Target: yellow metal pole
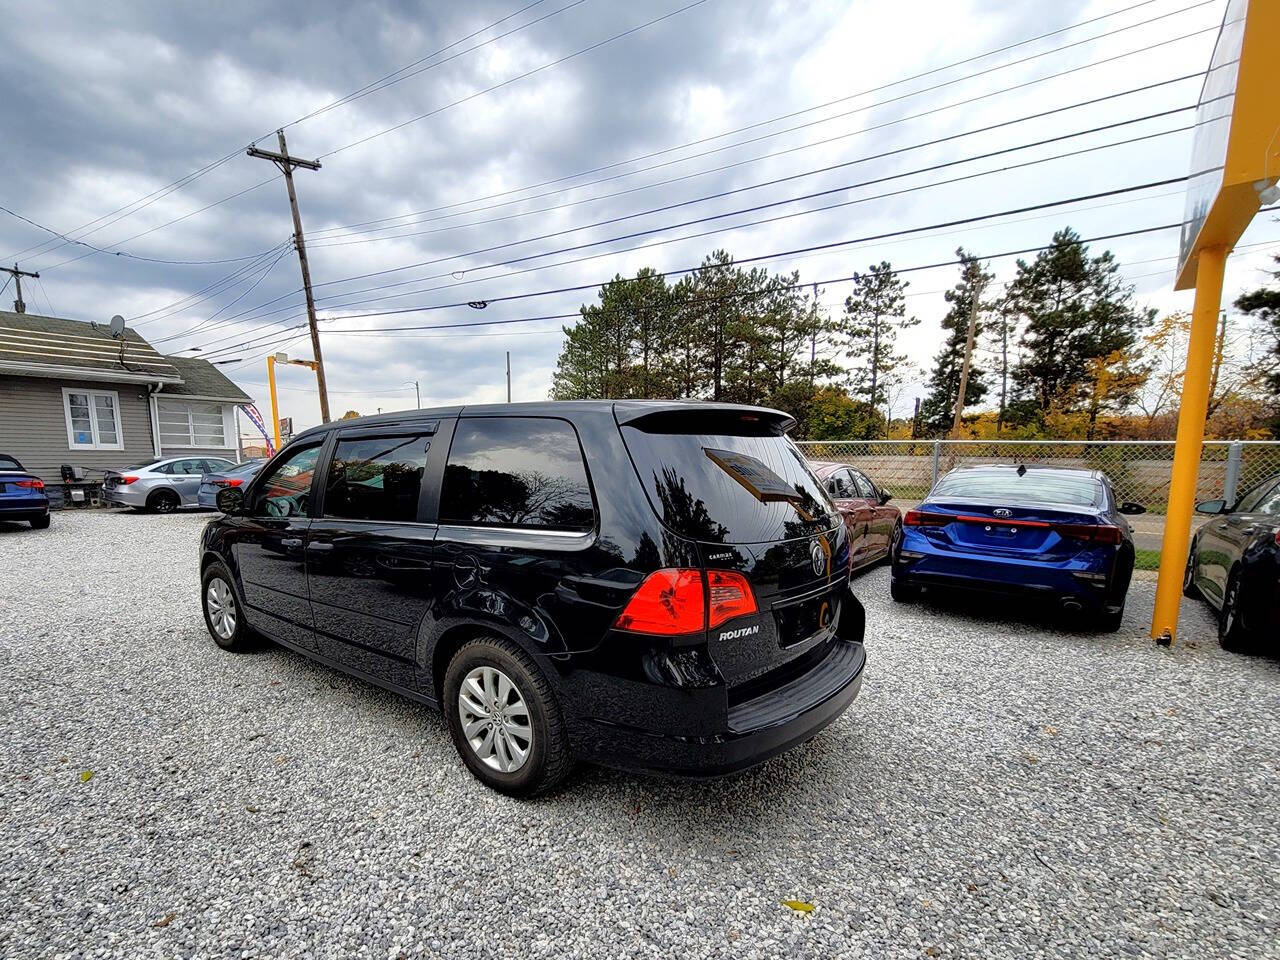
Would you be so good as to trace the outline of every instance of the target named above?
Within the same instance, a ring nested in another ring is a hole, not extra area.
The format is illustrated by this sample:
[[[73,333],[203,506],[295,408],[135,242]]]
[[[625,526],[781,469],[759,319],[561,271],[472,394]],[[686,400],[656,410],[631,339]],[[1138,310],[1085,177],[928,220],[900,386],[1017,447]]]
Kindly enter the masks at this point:
[[[1183,574],[1189,545],[1190,533],[1208,404],[1210,377],[1225,268],[1226,249],[1218,247],[1200,249],[1196,269],[1196,288],[1181,401],[1151,633],[1158,640],[1171,643],[1177,628]]]
[[[273,426],[275,448],[278,452],[281,447],[281,438],[275,377],[275,355],[269,355],[267,359],[269,388]]]

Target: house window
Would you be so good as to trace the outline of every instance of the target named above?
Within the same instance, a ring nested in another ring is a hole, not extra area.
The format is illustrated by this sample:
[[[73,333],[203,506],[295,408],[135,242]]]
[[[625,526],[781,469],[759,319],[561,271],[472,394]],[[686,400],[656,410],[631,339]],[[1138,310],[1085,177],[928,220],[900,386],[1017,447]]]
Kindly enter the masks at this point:
[[[124,449],[119,415],[119,400],[116,391],[102,391],[68,388],[62,390],[69,445],[70,449],[92,449],[119,450]]]
[[[159,400],[158,405],[159,433],[162,447],[227,448],[223,404],[191,403],[172,400]]]

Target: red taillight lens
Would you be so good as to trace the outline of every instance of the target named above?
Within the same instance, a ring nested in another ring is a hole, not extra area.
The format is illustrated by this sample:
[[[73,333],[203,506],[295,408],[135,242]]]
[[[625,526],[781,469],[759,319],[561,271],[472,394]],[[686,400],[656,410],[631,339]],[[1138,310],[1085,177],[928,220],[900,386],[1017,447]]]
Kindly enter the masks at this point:
[[[24,480],[16,481],[14,485],[19,488],[40,490],[44,489],[45,485],[43,481],[39,479],[28,479]]]
[[[239,487],[243,482],[243,480],[238,478],[230,478],[224,479],[220,478],[213,481],[214,485],[221,487]]]
[[[118,484],[127,485],[134,483],[139,479],[137,476],[127,475],[118,478]]]
[[[663,569],[650,574],[640,585],[615,623],[615,628],[633,632],[668,635],[692,633],[706,629],[706,606],[702,572],[694,569]]]
[[[713,628],[735,617],[757,612],[757,605],[747,579],[741,574],[729,571],[712,570],[707,573],[709,592],[709,606],[708,627]]]
[[[908,510],[903,519],[904,525],[911,526],[944,526],[951,522],[954,518],[948,515],[923,512],[916,510]]]
[[[1060,536],[1066,538],[1086,541],[1099,544],[1116,545],[1122,543],[1122,533],[1119,527],[1110,525],[1070,524],[1055,524],[1052,529]]]

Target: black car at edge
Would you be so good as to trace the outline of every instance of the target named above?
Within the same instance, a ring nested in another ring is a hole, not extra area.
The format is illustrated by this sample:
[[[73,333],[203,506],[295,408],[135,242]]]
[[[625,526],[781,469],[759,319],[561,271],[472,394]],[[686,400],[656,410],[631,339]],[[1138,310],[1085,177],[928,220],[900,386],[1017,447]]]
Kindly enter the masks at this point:
[[[1268,646],[1274,651],[1280,632],[1280,475],[1274,475],[1255,486],[1231,505],[1220,499],[1197,503],[1197,511],[1212,517],[1201,526],[1191,542],[1184,579],[1184,594],[1191,598],[1202,598],[1217,611],[1219,641],[1225,649],[1245,649],[1255,645]]]
[[[527,795],[554,785],[578,758],[628,769],[708,776],[740,770],[807,740],[838,717],[859,691],[863,669],[864,608],[849,590],[849,546],[842,518],[786,433],[795,421],[776,410],[713,403],[584,401],[441,408],[335,422],[303,433],[279,452],[250,483],[218,494],[225,515],[209,522],[201,542],[202,597],[207,626],[221,647],[240,648],[253,630],[316,659],[442,709],[461,759],[480,780],[504,792]]]

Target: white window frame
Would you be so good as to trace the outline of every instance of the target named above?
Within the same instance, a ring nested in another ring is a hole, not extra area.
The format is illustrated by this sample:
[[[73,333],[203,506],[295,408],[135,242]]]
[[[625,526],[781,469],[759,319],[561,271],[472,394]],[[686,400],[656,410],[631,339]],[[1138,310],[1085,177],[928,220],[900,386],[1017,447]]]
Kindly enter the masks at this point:
[[[64,415],[67,432],[69,450],[124,450],[122,414],[118,391],[86,388],[82,387],[62,387],[62,394]],[[70,406],[70,397],[73,393],[87,396],[89,400],[88,404],[92,439],[91,443],[77,443],[75,437],[75,433]],[[116,415],[116,430],[117,442],[113,444],[101,443],[99,436],[97,409],[93,401],[96,396],[109,397]]]
[[[159,442],[162,450],[166,447],[170,449],[225,450],[235,450],[233,419],[229,414],[229,404],[206,401],[195,401],[176,396],[156,395],[156,420]],[[197,443],[192,414],[196,407],[208,408],[209,413],[216,409],[222,419],[223,431],[222,444]],[[166,404],[185,406],[187,415],[187,435],[185,443],[164,438],[165,426],[160,422],[164,415],[161,409]]]

